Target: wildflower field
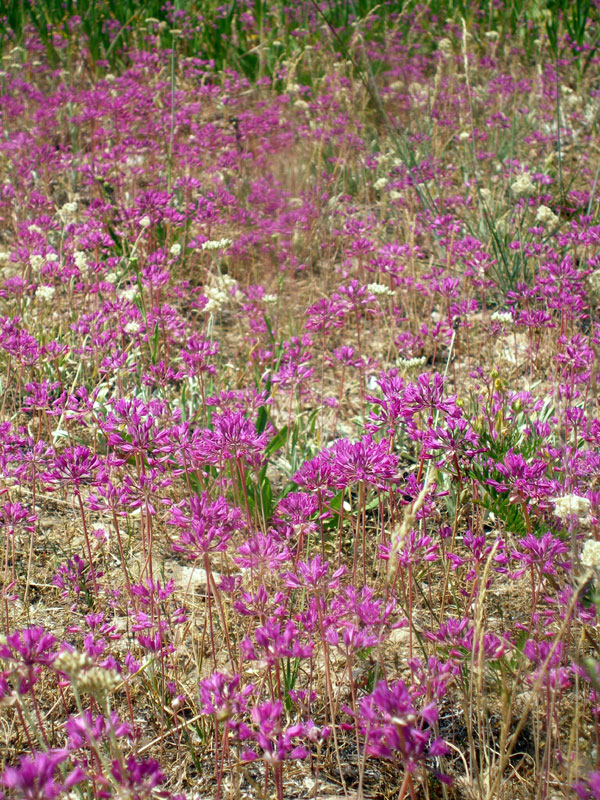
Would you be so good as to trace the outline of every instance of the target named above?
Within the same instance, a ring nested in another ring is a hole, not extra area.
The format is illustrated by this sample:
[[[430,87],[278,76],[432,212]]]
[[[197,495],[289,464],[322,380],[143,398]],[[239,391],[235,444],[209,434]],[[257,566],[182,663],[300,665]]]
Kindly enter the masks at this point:
[[[5,0],[0,15],[0,798],[259,800],[555,800],[600,798],[600,6],[599,0],[408,1],[340,0],[174,0]]]

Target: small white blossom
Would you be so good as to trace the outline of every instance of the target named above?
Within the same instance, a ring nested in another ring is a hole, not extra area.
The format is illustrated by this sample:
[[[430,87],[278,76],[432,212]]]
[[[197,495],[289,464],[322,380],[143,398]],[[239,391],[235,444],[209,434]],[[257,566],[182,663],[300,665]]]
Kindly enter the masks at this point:
[[[30,264],[33,270],[39,270],[42,266],[44,262],[44,258],[40,255],[33,254],[29,258]]]
[[[4,263],[9,261],[10,257],[9,253],[5,251],[0,251],[0,263]]]
[[[530,197],[537,194],[537,189],[533,183],[529,174],[530,173],[524,173],[518,177],[516,181],[511,184],[511,190],[516,198],[526,197]]]
[[[406,370],[411,369],[422,366],[426,363],[426,357],[422,356],[423,357],[417,357],[410,359],[404,359],[400,358],[396,360],[399,367]]]
[[[381,177],[374,182],[373,186],[375,190],[379,191],[383,189],[387,186],[388,181],[386,177]]]
[[[139,224],[142,229],[144,229],[148,228],[151,224],[151,220],[149,216],[145,215],[139,220]]]
[[[228,247],[232,244],[232,240],[227,238],[223,238],[219,240],[211,240],[204,242],[201,246],[202,251],[208,251],[224,249]]]
[[[181,244],[177,243],[175,243],[171,246],[170,250],[170,254],[175,257],[179,256],[181,252]]]
[[[227,304],[229,297],[226,292],[219,288],[208,287],[203,294],[208,298],[208,302],[204,308],[204,311],[208,313],[220,310],[224,306]]]
[[[367,289],[374,295],[379,295],[381,296],[385,295],[390,296],[394,296],[394,293],[389,287],[379,283],[369,283]]]
[[[114,670],[93,666],[79,674],[77,682],[79,691],[88,693],[105,703],[106,697],[120,684],[121,680],[118,673]]]
[[[219,274],[215,279],[216,287],[222,291],[231,293],[237,291],[237,281],[227,274]]]
[[[119,293],[119,297],[131,303],[137,295],[138,291],[136,286],[133,286],[123,290]]]
[[[71,677],[76,677],[84,670],[93,666],[93,662],[87,653],[83,653],[76,650],[70,651],[63,649],[53,661],[52,666],[54,670],[65,673]]]
[[[51,286],[42,285],[37,288],[35,293],[35,297],[40,300],[47,301],[51,300],[55,294],[55,288]]]
[[[262,297],[263,303],[264,303],[268,305],[277,303],[278,298],[276,294],[267,294]]]
[[[77,202],[66,202],[61,208],[59,212],[61,219],[66,223],[73,221],[76,217],[78,207]]]
[[[493,321],[499,322],[503,324],[511,324],[513,321],[513,315],[508,311],[497,311],[492,314],[490,319]]]
[[[138,333],[141,328],[141,324],[137,321],[130,321],[125,325],[124,329],[125,333],[130,334],[134,334]]]
[[[82,270],[87,267],[87,257],[84,251],[75,250],[73,254],[74,260],[76,265],[78,269]]]
[[[583,565],[594,568],[600,569],[600,542],[593,539],[590,539],[585,542],[581,556],[581,561]]]
[[[591,504],[588,498],[573,494],[569,494],[551,499],[555,507],[554,512],[557,517],[564,521],[574,514],[582,522],[588,515]]]
[[[553,232],[558,227],[559,221],[559,217],[548,207],[544,205],[540,205],[536,212],[535,221],[539,224],[546,228],[549,232]]]
[[[112,284],[115,284],[118,278],[117,273],[113,272],[109,272],[104,278],[105,282]]]

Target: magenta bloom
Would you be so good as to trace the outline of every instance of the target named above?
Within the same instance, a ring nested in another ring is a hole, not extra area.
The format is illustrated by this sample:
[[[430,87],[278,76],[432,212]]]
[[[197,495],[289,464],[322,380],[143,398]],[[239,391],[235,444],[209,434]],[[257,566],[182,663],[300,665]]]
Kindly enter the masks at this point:
[[[256,645],[247,636],[240,644],[241,651],[245,659],[252,661],[259,660],[270,666],[280,659],[289,657],[302,659],[311,657],[313,649],[312,643],[305,645],[300,642],[301,635],[294,621],[290,620],[282,624],[278,619],[266,619],[265,624],[256,628],[254,633]]]
[[[572,788],[581,800],[600,800],[600,771],[590,773],[583,779],[577,782]]]
[[[331,576],[328,576],[329,566],[329,561],[322,562],[321,557],[317,554],[314,559],[298,562],[295,573],[291,572],[283,573],[282,577],[285,581],[286,585],[292,588],[307,588],[311,591],[316,592],[324,592],[338,588],[340,583],[340,578],[346,573],[346,567],[343,565],[333,572]]]
[[[513,551],[512,557],[523,564],[523,567],[512,574],[517,577],[524,573],[527,567],[535,567],[543,573],[555,575],[558,567],[568,571],[571,567],[569,560],[563,558],[569,551],[567,544],[551,533],[548,532],[538,539],[532,533],[517,541],[521,549]]]
[[[115,712],[111,712],[109,719],[100,714],[95,717],[88,710],[82,715],[70,717],[65,724],[65,729],[68,735],[70,748],[75,749],[87,746],[108,739],[112,727],[117,737],[133,738],[133,731],[129,723],[122,722]]]
[[[283,713],[283,705],[280,701],[272,702],[268,701],[252,709],[252,719],[255,726],[254,730],[243,723],[233,723],[233,728],[241,741],[250,741],[254,743],[254,747],[245,747],[241,755],[243,760],[248,761],[262,759],[269,764],[276,764],[285,760],[304,759],[310,754],[308,748],[294,741],[300,739],[315,741],[320,736],[324,739],[327,734],[326,728],[321,732],[314,730],[315,726],[311,720],[308,724],[298,723],[284,728],[282,719]]]
[[[250,685],[243,688],[238,688],[241,680],[241,675],[230,676],[216,671],[209,677],[200,681],[200,696],[202,712],[206,714],[217,715],[219,720],[228,719],[233,714],[245,711],[247,707],[247,698],[254,690],[254,686]]]
[[[204,429],[195,440],[196,457],[199,461],[218,466],[229,460],[246,462],[252,466],[259,466],[262,462],[264,450],[269,440],[269,434],[257,434],[254,423],[245,417],[243,413],[226,411],[222,414],[215,414],[212,419],[213,429]]]
[[[72,485],[77,492],[81,485],[97,485],[103,478],[97,474],[103,465],[101,459],[84,446],[78,446],[71,448],[66,448],[62,454],[56,456],[53,464],[48,472],[44,473],[43,478],[52,484]]]
[[[229,540],[234,532],[241,527],[241,514],[239,510],[231,507],[222,496],[211,502],[208,493],[204,492],[200,495],[194,495],[173,508],[171,513],[170,524],[178,527],[181,531],[178,539],[173,544],[173,550],[187,554],[188,559],[196,559],[208,553],[225,551]]]
[[[282,563],[290,559],[290,552],[288,548],[271,536],[258,533],[243,544],[238,549],[239,556],[233,559],[235,562],[245,569],[255,569],[259,570],[263,569],[274,570],[281,566]]]
[[[0,777],[0,784],[8,788],[9,797],[20,798],[27,800],[50,800],[65,791],[84,778],[84,774],[81,769],[77,768],[67,775],[66,779],[56,782],[55,775],[57,767],[69,757],[66,749],[35,753],[32,757],[22,757],[18,767],[7,767]]]
[[[124,790],[123,795],[134,800],[145,800],[157,795],[152,792],[157,786],[164,782],[164,776],[159,763],[152,759],[138,760],[133,756],[129,756],[124,769],[117,760],[113,761],[111,772],[113,776]]]
[[[366,752],[373,757],[396,761],[402,764],[406,770],[412,771],[417,767],[418,763],[428,757],[443,755],[446,751],[446,747],[442,740],[433,738],[432,726],[437,722],[438,712],[434,703],[430,703],[421,710],[417,710],[407,686],[401,681],[390,685],[380,680],[373,693],[361,700],[358,715],[362,731],[366,738]]]
[[[332,464],[333,483],[338,490],[360,482],[370,485],[378,489],[385,489],[392,483],[398,481],[398,470],[397,457],[389,452],[389,444],[385,441],[377,443],[369,436],[365,436],[357,442],[342,440],[337,441],[329,451]]]
[[[35,684],[41,667],[52,663],[55,654],[56,638],[41,627],[30,627],[8,634],[5,645],[0,645],[0,659],[15,663],[20,677],[20,682],[18,688],[19,693],[24,694]]]

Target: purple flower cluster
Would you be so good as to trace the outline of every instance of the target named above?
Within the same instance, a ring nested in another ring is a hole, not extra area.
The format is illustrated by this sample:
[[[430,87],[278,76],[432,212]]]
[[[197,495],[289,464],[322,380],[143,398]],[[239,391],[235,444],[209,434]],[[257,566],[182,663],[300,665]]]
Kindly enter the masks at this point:
[[[526,784],[544,798],[557,778],[583,798],[599,797],[600,705],[598,622],[600,567],[600,275],[596,131],[599,109],[597,36],[568,12],[543,22],[524,8],[528,36],[514,39],[500,2],[456,25],[445,4],[370,5],[302,3],[293,4],[172,4],[120,26],[116,6],[98,16],[99,49],[85,20],[63,14],[60,31],[27,25],[16,32],[1,18],[0,269],[0,706],[2,712],[0,798],[51,798],[76,792],[93,799],[193,796],[290,795],[300,769],[314,798],[326,772],[349,795],[439,796],[445,780],[470,793],[497,794],[502,780],[516,796]],[[368,61],[369,81],[356,77]]]

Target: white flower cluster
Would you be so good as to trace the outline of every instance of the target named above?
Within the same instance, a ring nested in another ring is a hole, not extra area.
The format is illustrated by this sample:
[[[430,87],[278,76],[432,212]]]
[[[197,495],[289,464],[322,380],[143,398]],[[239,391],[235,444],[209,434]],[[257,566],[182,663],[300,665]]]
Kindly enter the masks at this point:
[[[379,283],[370,283],[367,287],[370,292],[374,295],[379,296],[377,295],[384,296],[382,295],[390,296],[394,296],[394,293],[389,287]]]
[[[73,254],[75,264],[78,269],[82,270],[87,267],[87,257],[84,251],[75,250]]]
[[[511,190],[514,196],[517,198],[534,196],[538,191],[531,179],[529,173],[524,173],[519,176],[515,182],[511,184]]]
[[[133,302],[134,298],[138,295],[138,287],[134,285],[120,291],[118,295],[120,299],[123,299],[129,302]]]
[[[397,365],[401,368],[406,370],[423,366],[426,362],[426,357],[422,356],[423,357],[417,357],[410,359],[403,359],[401,358],[397,359]]]
[[[551,499],[555,507],[554,512],[557,517],[563,521],[567,520],[570,516],[575,515],[581,521],[585,520],[589,513],[591,504],[588,498],[573,494],[570,494]]]
[[[237,289],[237,281],[233,278],[227,274],[219,274],[214,280],[216,287],[225,292],[234,293]]]
[[[581,556],[581,561],[584,566],[600,569],[600,542],[593,539],[590,539],[585,542]]]
[[[554,232],[558,226],[559,222],[559,217],[548,207],[544,205],[540,205],[536,213],[535,222],[541,225],[550,232]]]
[[[76,676],[84,670],[94,666],[91,658],[85,653],[80,652],[76,650],[70,651],[62,650],[54,660],[52,665],[55,670],[66,674],[71,678]]]
[[[45,285],[40,285],[36,290],[35,295],[36,299],[44,301],[51,301],[55,294],[55,288],[51,286]]]
[[[201,246],[201,251],[208,251],[219,250],[224,249],[228,247],[232,244],[232,240],[227,238],[223,238],[219,240],[211,240],[204,242]]]
[[[220,274],[213,277],[213,285],[208,287],[204,290],[204,294],[208,298],[208,302],[204,308],[204,312],[212,313],[221,309],[232,299],[232,295],[237,291],[237,282],[227,274]]]
[[[126,324],[124,328],[124,332],[128,334],[134,334],[138,333],[141,328],[141,323],[137,321],[131,321]]]
[[[279,297],[275,294],[265,294],[262,299],[263,303],[268,305],[272,305],[277,303]]]
[[[388,180],[386,177],[381,177],[375,181],[373,185],[374,189],[378,191],[382,190],[383,189],[387,186]]]
[[[75,221],[77,213],[78,203],[73,201],[65,203],[59,210],[59,214],[61,218],[64,223],[69,223]]]
[[[511,324],[513,321],[513,315],[508,311],[496,311],[490,316],[491,321],[499,322],[503,324]]]
[[[85,692],[90,694],[103,703],[108,695],[121,683],[121,679],[119,675],[115,670],[92,666],[84,672],[79,674],[77,682],[78,688],[80,692]]]
[[[170,254],[175,257],[179,256],[182,248],[180,243],[175,243],[171,246],[170,250]]]
[[[204,308],[205,312],[210,313],[218,311],[227,304],[229,298],[227,293],[216,287],[210,287],[205,290],[204,294],[208,298],[208,302]]]

